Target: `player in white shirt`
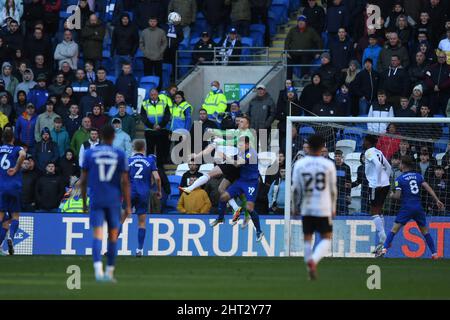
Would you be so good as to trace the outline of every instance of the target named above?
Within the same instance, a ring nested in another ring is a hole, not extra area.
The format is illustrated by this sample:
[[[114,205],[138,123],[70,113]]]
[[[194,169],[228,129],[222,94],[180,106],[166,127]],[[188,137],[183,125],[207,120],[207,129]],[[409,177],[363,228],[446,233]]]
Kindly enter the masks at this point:
[[[313,135],[308,139],[309,149],[309,155],[297,161],[294,166],[292,179],[293,195],[292,215],[302,215],[302,219],[304,238],[304,258],[309,274],[311,280],[316,279],[316,273],[317,265],[322,258],[328,253],[331,247],[332,231],[332,219],[336,214],[337,189],[336,180],[336,169],[334,164],[331,160],[327,159],[322,156],[322,150],[325,146],[325,139],[319,135]],[[312,237],[315,232],[319,232],[321,236],[321,240],[314,250],[312,250]]]
[[[377,136],[372,135],[368,135],[364,138],[365,158],[365,174],[369,184],[369,193],[370,213],[372,216],[378,236],[378,243],[373,253],[378,252],[383,245],[386,238],[386,234],[384,230],[384,219],[381,213],[385,200],[390,190],[390,176],[392,172],[391,166],[388,161],[384,156],[382,152],[375,147],[378,139]]]

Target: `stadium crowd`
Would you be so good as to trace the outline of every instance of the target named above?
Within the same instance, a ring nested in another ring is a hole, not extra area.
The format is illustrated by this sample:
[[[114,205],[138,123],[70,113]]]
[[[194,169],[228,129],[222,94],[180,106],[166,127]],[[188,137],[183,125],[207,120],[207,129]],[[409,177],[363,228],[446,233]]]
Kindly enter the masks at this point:
[[[117,129],[114,145],[131,155],[131,143],[136,137],[136,125],[142,121],[148,152],[156,155],[165,197],[162,201],[152,198],[152,212],[164,211],[164,201],[171,195],[171,184],[162,165],[170,163],[170,134],[177,129],[190,130],[194,139],[193,107],[175,84],[163,89],[161,81],[148,92],[138,114],[139,76],[156,76],[163,79],[163,64],[172,64],[170,79],[174,79],[176,51],[183,40],[191,37],[198,12],[202,12],[208,24],[194,48],[193,64],[212,60],[211,53],[218,45],[229,55],[239,55],[240,36],[248,36],[251,22],[265,24],[264,45],[271,45],[268,16],[272,0],[82,0],[78,1],[46,0],[0,0],[0,128],[13,127],[17,144],[24,147],[28,154],[23,166],[23,210],[49,212],[61,210],[61,200],[73,199],[76,189],[84,152],[100,143],[99,130],[109,122]],[[393,117],[417,117],[450,116],[450,5],[448,0],[360,0],[309,0],[302,3],[304,7],[296,25],[289,30],[285,43],[288,59],[286,87],[277,96],[272,98],[264,84],[256,87],[256,97],[249,103],[247,112],[252,130],[269,129],[276,124],[280,132],[280,147],[285,145],[287,115]],[[417,167],[438,193],[450,211],[449,179],[450,147],[446,152],[441,165],[437,165],[433,145],[415,145],[391,136],[381,136],[380,148],[397,171],[400,156],[412,152],[417,155]],[[239,101],[228,103],[218,81],[212,81],[210,90],[197,114],[203,134],[209,129],[235,129],[242,113]],[[285,185],[284,151],[282,147],[278,160],[280,169],[277,174],[260,178],[256,211],[262,213],[283,213]],[[362,184],[361,212],[367,212],[367,181],[364,176],[363,159],[356,181],[352,181],[350,170],[341,151],[332,149],[338,172],[339,205],[337,214],[348,214],[351,188]],[[212,179],[205,187],[189,194],[182,194],[176,207],[179,212],[200,213],[212,212],[217,209],[219,180]],[[60,15],[70,3],[79,6],[81,15],[81,28],[71,30],[68,22],[61,23]],[[377,133],[404,134],[412,131],[406,125],[370,124],[367,130]],[[307,144],[298,127],[293,132],[293,154],[298,157],[308,153]],[[182,177],[181,186],[189,186],[201,175],[198,164],[190,163],[189,169]],[[366,6],[372,4],[381,7],[381,17],[374,19],[375,24],[367,24],[373,17],[367,15]],[[426,130],[435,141],[445,133],[441,126],[430,125]],[[295,83],[300,79],[311,82],[298,94]],[[167,19],[169,12],[179,12],[181,21]],[[142,75],[134,71],[139,59],[143,65]],[[310,63],[320,62],[319,67],[291,66]],[[387,203],[387,211],[395,211],[395,203]],[[324,50],[321,55],[300,50]],[[437,209],[427,205],[430,213]],[[298,106],[291,111],[291,102]]]

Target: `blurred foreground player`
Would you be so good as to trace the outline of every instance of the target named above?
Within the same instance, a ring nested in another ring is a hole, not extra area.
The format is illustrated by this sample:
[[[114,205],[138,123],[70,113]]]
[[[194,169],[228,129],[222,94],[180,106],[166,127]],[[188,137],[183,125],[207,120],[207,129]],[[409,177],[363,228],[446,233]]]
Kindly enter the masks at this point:
[[[10,232],[10,235],[7,241],[8,245],[8,251],[10,255],[14,255],[14,248],[13,244],[14,236],[18,228],[19,222],[20,202],[20,195],[22,191],[22,180],[21,167],[24,160],[25,160],[26,154],[22,147],[14,146],[14,135],[12,130],[8,129],[4,131],[2,136],[3,144],[0,148],[0,222],[2,225],[0,231],[0,254],[2,254],[2,245],[9,228]]]
[[[317,276],[316,269],[319,262],[329,251],[331,247],[332,231],[332,219],[336,214],[337,192],[336,170],[334,162],[322,156],[322,150],[325,145],[325,141],[323,137],[319,135],[313,135],[308,139],[309,149],[309,154],[296,162],[293,169],[292,184],[294,193],[293,196],[292,215],[302,215],[304,239],[304,258],[309,274],[310,280],[315,280]],[[312,237],[315,232],[320,233],[321,239],[313,252],[312,247]]]
[[[439,199],[435,193],[420,173],[414,172],[415,164],[411,157],[405,156],[401,160],[400,168],[403,174],[398,177],[395,182],[395,192],[391,192],[390,197],[392,199],[401,200],[401,207],[397,215],[391,231],[388,235],[383,247],[376,253],[376,257],[381,257],[385,255],[390,247],[393,240],[398,231],[410,220],[414,220],[417,224],[426,241],[427,245],[431,251],[433,260],[438,258],[433,239],[428,232],[426,220],[426,214],[422,206],[420,192],[422,187],[432,196],[440,210],[444,209],[444,205]]]
[[[149,210],[149,205],[152,177],[157,185],[157,190],[156,197],[161,200],[161,181],[154,158],[145,156],[146,152],[146,145],[144,140],[138,139],[133,142],[134,155],[128,159],[130,180],[131,182],[131,199],[132,205],[135,209],[135,212],[138,216],[138,247],[136,251],[136,256],[140,258],[143,254],[143,247],[146,230],[146,215]]]
[[[84,210],[87,212],[86,203],[87,190],[89,187],[90,205],[89,203],[90,221],[90,225],[93,230],[93,245],[92,249],[94,265],[95,277],[97,281],[116,282],[114,276],[115,261],[117,253],[117,242],[119,229],[119,225],[121,220],[121,197],[124,196],[125,208],[125,215],[129,216],[131,212],[130,185],[128,171],[128,163],[124,152],[111,146],[115,136],[115,130],[110,124],[102,128],[103,143],[93,148],[88,149],[84,157],[81,179],[81,183],[83,203]],[[103,265],[101,259],[101,252],[103,233],[103,226],[105,219],[108,227],[107,263],[106,272],[103,272]]]

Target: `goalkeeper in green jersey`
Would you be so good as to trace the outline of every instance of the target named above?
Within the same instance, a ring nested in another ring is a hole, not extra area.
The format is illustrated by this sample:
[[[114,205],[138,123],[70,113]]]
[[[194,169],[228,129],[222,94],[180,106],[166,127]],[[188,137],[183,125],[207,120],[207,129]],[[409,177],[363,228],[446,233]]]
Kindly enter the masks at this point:
[[[256,148],[256,141],[255,136],[249,128],[250,124],[250,119],[246,116],[241,116],[238,120],[238,128],[226,130],[208,129],[208,132],[214,136],[211,144],[210,144],[201,152],[192,156],[194,161],[200,159],[204,156],[210,155],[215,150],[215,159],[221,158],[223,162],[218,164],[206,175],[204,175],[198,179],[189,187],[181,187],[179,188],[181,192],[189,193],[207,183],[212,178],[216,178],[222,176],[224,177],[219,186],[219,193],[222,194],[231,184],[240,177],[240,169],[232,164],[224,161],[227,157],[236,157],[239,151],[237,145],[240,138],[244,136],[248,136],[250,140],[250,144],[252,148]],[[227,202],[233,209],[233,225],[238,222],[242,208],[236,203],[235,199],[231,199]],[[250,220],[247,216],[242,227],[245,228]],[[225,136],[225,139],[221,138]]]

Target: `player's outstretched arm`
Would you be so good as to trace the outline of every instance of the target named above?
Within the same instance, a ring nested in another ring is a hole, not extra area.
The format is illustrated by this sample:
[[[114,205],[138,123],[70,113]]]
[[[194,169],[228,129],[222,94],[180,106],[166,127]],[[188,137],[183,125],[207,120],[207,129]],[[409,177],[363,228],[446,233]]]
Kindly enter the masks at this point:
[[[130,215],[132,210],[131,207],[131,202],[130,187],[130,183],[128,171],[126,171],[122,173],[121,178],[121,187],[126,207],[125,208],[125,219]]]
[[[444,209],[445,206],[444,205],[439,199],[432,188],[431,187],[427,182],[423,182],[422,185],[429,194],[433,197],[436,202],[437,205],[440,210]]]
[[[83,169],[81,173],[80,182],[81,193],[83,206],[83,212],[88,212],[87,203],[87,178],[88,180],[87,170]]]
[[[7,173],[9,176],[13,176],[18,172],[20,171],[22,164],[26,157],[26,153],[23,149],[19,151],[19,155],[18,159],[16,163],[16,166],[13,168],[8,169]]]

